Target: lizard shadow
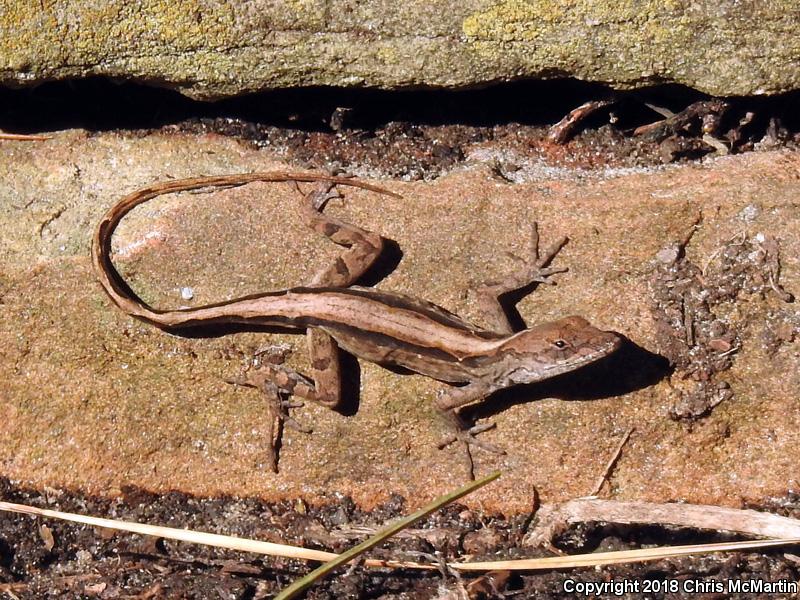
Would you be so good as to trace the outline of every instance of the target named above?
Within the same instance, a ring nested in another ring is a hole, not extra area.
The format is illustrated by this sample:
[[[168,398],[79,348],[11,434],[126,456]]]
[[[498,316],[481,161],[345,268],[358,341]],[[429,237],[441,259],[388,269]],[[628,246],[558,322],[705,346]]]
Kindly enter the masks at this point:
[[[470,422],[475,419],[490,417],[515,405],[548,398],[554,398],[570,401],[588,401],[615,397],[648,387],[668,376],[673,369],[665,357],[642,348],[626,337],[622,335],[623,341],[622,346],[613,354],[597,362],[571,372],[537,383],[519,385],[498,391],[482,402],[467,407],[460,412]]]
[[[403,258],[404,254],[401,248],[397,242],[386,237],[382,237],[383,247],[380,253],[365,272],[358,279],[357,284],[361,286],[370,287],[374,286],[385,278],[395,270]]]

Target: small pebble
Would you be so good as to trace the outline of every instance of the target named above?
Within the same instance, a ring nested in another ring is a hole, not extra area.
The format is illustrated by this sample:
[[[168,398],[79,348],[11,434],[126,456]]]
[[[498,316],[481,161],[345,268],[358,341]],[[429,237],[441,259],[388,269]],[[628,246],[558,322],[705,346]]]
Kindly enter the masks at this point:
[[[759,208],[754,204],[750,204],[743,208],[738,215],[743,221],[747,222],[751,222],[758,216],[759,212]]]
[[[656,255],[656,260],[663,264],[670,264],[674,263],[677,259],[679,255],[679,249],[674,246],[669,246],[659,251]]]
[[[720,338],[716,338],[709,341],[708,346],[714,350],[720,352],[726,352],[730,350],[732,346],[731,346],[730,342]]]
[[[181,297],[182,299],[187,301],[193,299],[193,289],[190,287],[181,287],[180,290]]]

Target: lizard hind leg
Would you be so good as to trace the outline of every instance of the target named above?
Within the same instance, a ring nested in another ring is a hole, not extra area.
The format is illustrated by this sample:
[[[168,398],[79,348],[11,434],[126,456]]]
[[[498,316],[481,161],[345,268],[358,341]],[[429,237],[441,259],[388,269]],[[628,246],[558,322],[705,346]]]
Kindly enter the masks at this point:
[[[335,242],[348,248],[331,265],[322,269],[314,275],[309,283],[308,287],[345,287],[353,283],[374,261],[380,253],[383,239],[378,235],[325,214],[323,210],[329,200],[339,196],[335,191],[335,183],[321,182],[313,192],[304,195],[301,205],[301,214],[306,224]],[[336,343],[330,335],[320,329],[309,328],[306,335],[311,363],[311,379],[282,364],[290,351],[284,347],[271,347],[265,353],[265,358],[253,373],[261,381],[271,381],[283,394],[293,394],[335,410],[341,403],[341,370],[339,352]],[[251,386],[262,388],[264,383]],[[298,191],[300,186],[295,182]]]
[[[325,204],[331,199],[340,196],[333,192],[334,184],[325,183],[304,197],[301,204],[301,216],[309,227],[325,236],[338,245],[348,247],[331,265],[322,269],[313,276],[308,286],[313,287],[346,287],[355,283],[362,274],[371,266],[381,253],[383,246],[383,240],[379,235],[324,213]]]
[[[314,230],[324,235],[334,242],[347,248],[333,263],[317,272],[308,283],[309,287],[346,287],[355,283],[380,255],[384,242],[379,235],[323,213],[327,201],[339,197],[334,184],[325,182],[320,184],[315,190],[304,196],[301,205],[301,214],[306,224]],[[341,367],[338,346],[329,334],[319,329],[310,328],[307,333],[307,339],[313,379],[316,393],[314,401],[334,410],[341,405]]]
[[[284,424],[304,432],[311,432],[299,426],[288,414],[288,409],[300,406],[288,400],[288,396],[294,395],[333,409],[341,404],[341,375],[339,351],[334,339],[322,329],[310,328],[307,332],[312,378],[307,377],[283,364],[290,351],[286,346],[272,346],[256,354],[261,357],[257,365],[232,382],[261,390],[267,399],[270,418],[271,466],[277,473],[277,460],[281,434]],[[301,214],[306,224],[338,244],[348,247],[333,264],[315,273],[308,287],[346,287],[355,282],[369,267],[382,251],[382,239],[378,235],[325,214],[323,210],[326,203],[339,194],[332,194],[336,184],[327,183],[302,197]]]
[[[289,410],[304,406],[301,402],[292,401],[289,397],[294,396],[318,403],[330,408],[335,408],[340,402],[340,387],[338,377],[338,355],[334,354],[334,358],[326,368],[321,368],[318,357],[312,361],[315,376],[314,380],[283,364],[290,351],[290,347],[283,345],[274,345],[257,351],[257,360],[252,368],[246,370],[238,377],[227,381],[232,384],[255,388],[262,392],[267,401],[267,412],[270,425],[269,430],[270,466],[273,472],[278,472],[278,457],[284,425],[302,433],[312,433],[311,429],[301,425],[289,414]],[[323,353],[325,342],[336,345],[330,337],[320,330],[309,330],[310,336],[319,337],[317,348]]]

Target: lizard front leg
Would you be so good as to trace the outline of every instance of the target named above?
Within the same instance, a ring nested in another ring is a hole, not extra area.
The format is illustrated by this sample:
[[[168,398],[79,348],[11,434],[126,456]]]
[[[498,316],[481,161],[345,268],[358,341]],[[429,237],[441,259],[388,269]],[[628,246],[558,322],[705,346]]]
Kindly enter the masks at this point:
[[[555,284],[549,278],[554,274],[566,272],[567,268],[553,268],[548,266],[567,241],[568,237],[561,237],[541,255],[539,241],[538,224],[534,221],[529,249],[529,257],[524,259],[511,255],[514,259],[523,262],[523,268],[502,280],[484,283],[475,289],[478,303],[486,321],[494,331],[510,335],[515,332],[500,301],[500,297],[507,293],[524,288],[533,283]],[[459,413],[459,409],[469,404],[480,402],[494,392],[497,388],[483,382],[475,382],[463,387],[446,390],[437,398],[436,405],[456,431],[441,441],[438,447],[442,448],[457,441],[464,445],[467,465],[470,478],[474,478],[474,467],[470,447],[476,446],[495,453],[504,454],[503,450],[479,440],[475,436],[494,427],[494,423],[485,423],[478,425],[472,425],[464,420]]]
[[[532,225],[532,232],[528,259],[522,259],[512,254],[511,257],[522,262],[524,268],[500,281],[487,282],[479,286],[475,290],[479,306],[486,320],[494,331],[500,333],[513,334],[514,330],[500,301],[500,297],[507,293],[524,288],[532,283],[544,283],[552,285],[556,283],[549,279],[552,275],[568,271],[566,267],[551,268],[547,266],[567,242],[567,237],[560,238],[540,256],[538,225],[535,221]]]
[[[453,428],[455,430],[439,442],[438,447],[442,449],[456,441],[464,448],[465,465],[469,479],[474,480],[474,463],[471,451],[473,445],[496,454],[506,454],[503,450],[491,444],[479,440],[474,436],[495,427],[494,423],[487,423],[470,426],[459,413],[459,408],[482,400],[491,394],[496,388],[485,382],[473,382],[463,387],[451,388],[442,391],[435,400],[436,407]]]

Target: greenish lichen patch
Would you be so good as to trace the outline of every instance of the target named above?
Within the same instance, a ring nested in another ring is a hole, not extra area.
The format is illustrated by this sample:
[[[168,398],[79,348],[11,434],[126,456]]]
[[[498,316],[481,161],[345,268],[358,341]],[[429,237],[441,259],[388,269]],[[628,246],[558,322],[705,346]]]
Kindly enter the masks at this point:
[[[268,88],[317,85],[382,87],[469,86],[506,79],[569,76],[626,88],[673,81],[721,96],[775,93],[800,88],[800,71],[796,68],[800,54],[800,17],[789,0],[764,3],[723,0],[713,4],[683,0],[607,2],[603,0],[473,0],[467,3],[446,1],[393,3],[386,0],[354,4],[346,0],[295,0],[275,4],[260,0],[244,3],[231,0],[144,0],[138,3],[43,0],[40,10],[31,11],[27,1],[0,0],[0,84],[27,85],[54,79],[100,75],[137,79],[175,88],[194,97],[210,99]]]
[[[195,51],[219,51],[233,46],[237,39],[233,8],[229,2],[211,2],[200,0],[146,0],[134,3],[117,1],[68,3],[51,0],[42,3],[40,10],[32,11],[28,1],[4,0],[0,20],[0,68],[25,69],[32,74],[62,65],[67,66],[112,64],[144,57],[154,51],[166,59],[171,55]]]
[[[565,11],[555,2],[548,0],[506,0],[487,9],[469,16],[464,20],[462,28],[464,34],[468,40],[489,40],[500,43],[518,41],[531,41],[538,37],[541,27],[548,27],[562,19]]]

